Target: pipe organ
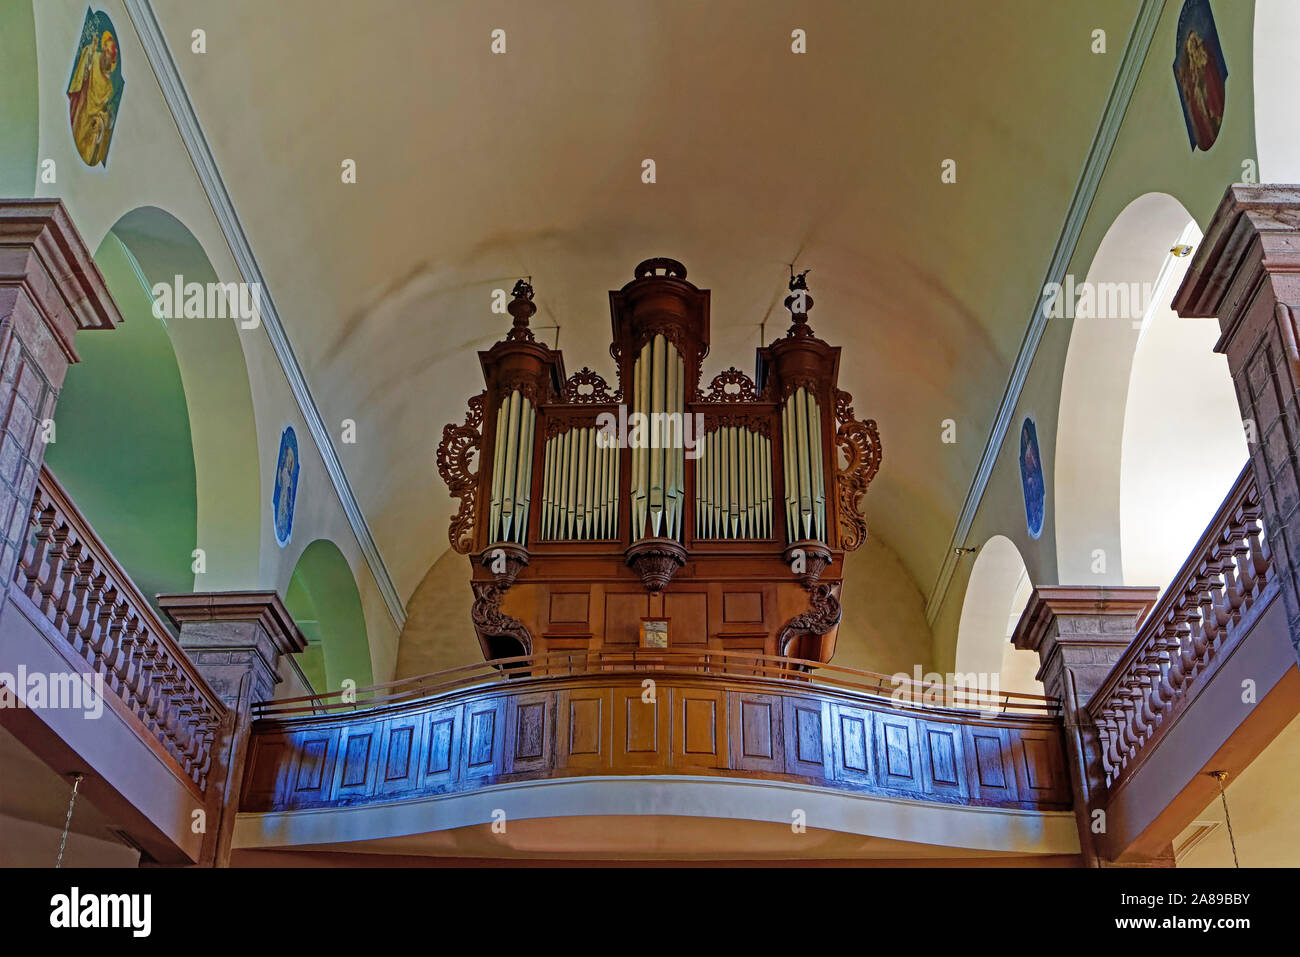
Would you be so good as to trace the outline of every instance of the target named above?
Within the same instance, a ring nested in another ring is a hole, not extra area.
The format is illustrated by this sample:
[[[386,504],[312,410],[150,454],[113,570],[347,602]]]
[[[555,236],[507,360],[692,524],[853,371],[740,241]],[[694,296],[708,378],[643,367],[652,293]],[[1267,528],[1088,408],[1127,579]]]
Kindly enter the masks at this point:
[[[537,340],[528,323],[535,311],[531,284],[517,282],[509,309],[514,323],[504,338],[479,356],[486,389],[470,400],[464,423],[447,425],[437,452],[438,469],[459,506],[450,523],[451,546],[472,559],[473,625],[488,660],[549,651],[634,648],[656,635],[654,647],[670,647],[751,651],[829,661],[838,632],[844,555],[866,541],[861,501],[882,460],[876,423],[856,418],[849,395],[837,387],[840,350],[814,335],[807,321],[812,302],[803,275],[792,277],[786,304],[793,320],[785,335],[758,349],[754,377],[731,366],[702,386],[702,366],[709,349],[709,293],[688,282],[682,263],[653,258],[636,266],[633,280],[610,294],[614,385],[588,367],[566,376],[562,355]]]

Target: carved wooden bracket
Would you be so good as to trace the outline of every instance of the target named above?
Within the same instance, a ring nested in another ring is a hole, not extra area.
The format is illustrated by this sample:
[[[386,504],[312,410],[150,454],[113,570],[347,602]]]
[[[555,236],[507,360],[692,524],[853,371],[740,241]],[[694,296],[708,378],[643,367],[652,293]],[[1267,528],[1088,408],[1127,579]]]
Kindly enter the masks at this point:
[[[707,391],[700,395],[700,400],[713,403],[739,403],[758,402],[759,398],[752,379],[745,373],[733,366],[714,376]],[[736,391],[730,391],[732,386]]]
[[[875,420],[860,421],[855,418],[851,394],[841,390],[835,390],[835,413],[838,426],[835,439],[837,447],[843,454],[846,464],[836,470],[840,546],[847,551],[856,550],[866,541],[867,524],[860,510],[860,503],[881,464],[882,450]]]
[[[626,551],[626,562],[638,573],[644,587],[653,594],[661,592],[669,583],[677,570],[686,564],[686,550],[674,540],[662,538],[651,538],[636,543]]]
[[[482,424],[486,391],[469,400],[467,416],[464,425],[447,424],[444,428],[442,439],[437,449],[436,460],[438,471],[453,497],[460,499],[460,505],[449,524],[449,539],[454,550],[465,555],[472,549],[475,518],[475,504],[478,473],[477,468],[472,466],[472,460],[481,450],[482,435],[479,428]]]
[[[776,648],[778,655],[786,655],[790,645],[796,638],[806,635],[823,636],[840,623],[842,616],[841,604],[834,592],[835,586],[830,583],[819,583],[810,588],[809,610],[793,617],[783,625],[777,636]]]
[[[603,376],[584,366],[581,370],[570,375],[564,386],[563,399],[570,404],[616,404],[622,401],[621,389],[612,392]]]
[[[475,584],[473,588],[476,598],[471,610],[471,616],[474,627],[485,652],[491,645],[491,639],[508,639],[518,643],[521,647],[520,655],[533,654],[533,643],[531,634],[524,623],[518,619],[503,612],[501,606],[507,586],[493,582],[484,584]]]

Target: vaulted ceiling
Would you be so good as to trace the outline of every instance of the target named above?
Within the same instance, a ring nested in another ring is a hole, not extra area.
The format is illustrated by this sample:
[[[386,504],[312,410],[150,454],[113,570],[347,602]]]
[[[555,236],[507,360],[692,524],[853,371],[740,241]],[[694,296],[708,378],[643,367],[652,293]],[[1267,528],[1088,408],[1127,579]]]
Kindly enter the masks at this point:
[[[885,462],[865,501],[872,532],[896,551],[922,591],[932,584],[981,452],[1137,8],[1137,0],[1097,0],[1085,5],[1023,0],[805,3],[673,2],[442,3],[408,0],[326,5],[312,0],[153,0],[155,8],[326,423],[356,419],[359,440],[338,450],[403,598],[447,546],[446,520],[453,508],[432,464],[443,423],[463,419],[465,400],[482,388],[474,353],[503,335],[509,318],[490,312],[492,291],[530,274],[537,291],[536,328],[555,327],[570,371],[587,364],[611,378],[607,290],[623,285],[640,259],[671,255],[712,295],[713,344],[705,377],[732,364],[750,371],[764,322],[768,340],[784,332],[787,263],[810,268],[814,330],[845,349],[841,386],[854,394],[856,411],[879,421]],[[1091,53],[1091,32],[1101,27],[1110,37],[1107,55]],[[940,442],[941,420],[958,422],[957,444]],[[806,30],[807,54],[791,53],[791,30]],[[191,53],[191,30],[207,33],[207,53]],[[493,29],[506,30],[506,54],[489,50]],[[344,159],[356,160],[357,183],[340,182]],[[940,182],[943,160],[956,160],[956,184]],[[641,182],[646,157],[657,163],[657,183]]]

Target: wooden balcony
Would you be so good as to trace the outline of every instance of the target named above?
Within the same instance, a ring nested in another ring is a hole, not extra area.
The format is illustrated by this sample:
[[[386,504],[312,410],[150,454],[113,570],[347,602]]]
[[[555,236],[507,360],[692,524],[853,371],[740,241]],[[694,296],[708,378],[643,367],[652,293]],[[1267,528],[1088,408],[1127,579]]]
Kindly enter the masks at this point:
[[[58,675],[102,692],[102,714],[94,721],[86,710],[47,706],[3,709],[6,724],[55,768],[86,772],[88,796],[123,822],[124,828],[156,860],[183,863],[197,859],[202,836],[192,830],[193,812],[212,810],[210,790],[214,742],[227,718],[227,709],[48,469],[42,468],[30,513],[27,539],[7,594],[9,606],[0,622],[0,671],[15,673],[20,662],[26,674]]]

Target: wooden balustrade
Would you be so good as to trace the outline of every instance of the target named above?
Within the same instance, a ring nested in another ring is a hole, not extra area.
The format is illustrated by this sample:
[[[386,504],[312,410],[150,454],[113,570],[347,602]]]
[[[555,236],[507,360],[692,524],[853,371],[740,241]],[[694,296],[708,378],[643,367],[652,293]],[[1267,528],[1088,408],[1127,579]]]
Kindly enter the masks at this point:
[[[27,543],[17,565],[11,599],[30,603],[30,610],[51,624],[94,675],[102,679],[105,692],[113,694],[202,793],[212,761],[212,745],[227,710],[127,574],[116,561],[49,470],[43,467],[30,513]]]
[[[1067,810],[1071,801],[1055,701],[1035,696],[938,689],[796,659],[726,652],[655,652],[639,651],[553,653],[469,667],[371,689],[354,703],[334,695],[263,703],[253,726],[240,807],[243,812],[295,811],[412,800],[515,782],[572,777],[685,774],[769,780],[922,801],[1040,811]],[[926,695],[947,692],[948,698],[929,705]]]
[[[1262,528],[1260,498],[1253,471],[1248,463],[1178,574],[1140,626],[1137,637],[1086,706],[1098,730],[1102,762],[1109,789],[1122,782],[1190,700],[1195,687],[1249,629],[1268,594],[1273,594],[1270,556]]]

